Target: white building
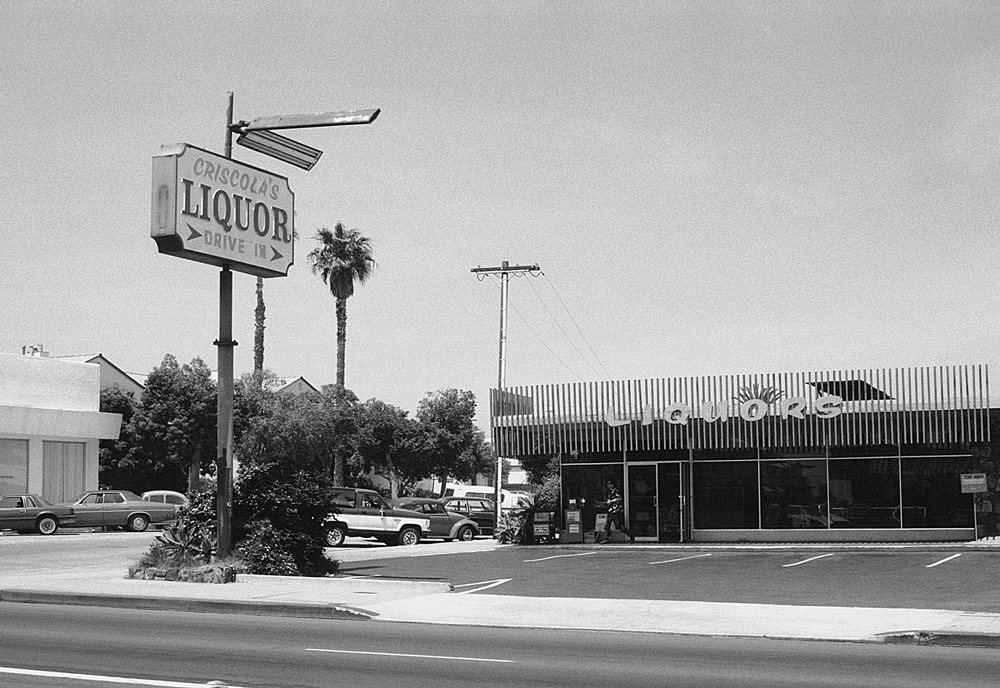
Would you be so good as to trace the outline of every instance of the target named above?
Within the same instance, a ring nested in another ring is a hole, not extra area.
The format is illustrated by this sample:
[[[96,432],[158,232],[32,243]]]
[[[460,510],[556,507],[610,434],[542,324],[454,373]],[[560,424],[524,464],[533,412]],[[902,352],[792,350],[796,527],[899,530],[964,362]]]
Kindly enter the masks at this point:
[[[100,439],[118,439],[122,420],[121,414],[100,413],[101,366],[93,364],[35,356],[0,354],[0,494],[28,492],[39,494],[53,502],[65,501],[80,491],[98,488]]]

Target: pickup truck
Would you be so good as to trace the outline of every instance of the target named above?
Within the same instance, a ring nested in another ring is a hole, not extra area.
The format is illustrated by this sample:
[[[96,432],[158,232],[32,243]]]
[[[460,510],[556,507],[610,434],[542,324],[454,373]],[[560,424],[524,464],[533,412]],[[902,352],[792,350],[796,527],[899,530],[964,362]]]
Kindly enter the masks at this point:
[[[327,517],[327,544],[333,548],[342,545],[347,537],[371,537],[391,545],[417,545],[423,537],[430,535],[430,519],[421,514],[389,505],[377,491],[358,488],[335,487],[332,491],[336,512]]]

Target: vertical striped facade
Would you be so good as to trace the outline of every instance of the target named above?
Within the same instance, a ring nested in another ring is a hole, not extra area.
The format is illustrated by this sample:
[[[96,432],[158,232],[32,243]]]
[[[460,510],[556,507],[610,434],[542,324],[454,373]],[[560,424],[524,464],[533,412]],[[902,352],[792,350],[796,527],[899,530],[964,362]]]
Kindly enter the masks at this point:
[[[792,450],[829,446],[854,447],[885,445],[968,446],[989,441],[989,399],[988,368],[984,365],[947,366],[673,378],[510,387],[491,391],[490,410],[494,447],[501,456],[512,458],[531,455],[643,451],[763,449]]]

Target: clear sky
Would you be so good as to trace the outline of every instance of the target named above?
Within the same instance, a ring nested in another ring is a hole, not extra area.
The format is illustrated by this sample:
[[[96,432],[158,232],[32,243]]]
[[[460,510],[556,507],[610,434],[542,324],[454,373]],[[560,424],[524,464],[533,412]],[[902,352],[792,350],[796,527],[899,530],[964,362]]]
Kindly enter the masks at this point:
[[[101,353],[126,371],[146,374],[170,352],[184,363],[199,355],[214,369],[218,331],[218,269],[158,253],[150,236],[151,160],[163,144],[185,142],[222,153],[228,91],[235,92],[235,118],[379,107],[383,113],[373,125],[296,132],[294,136],[326,152],[309,173],[237,147],[235,158],[289,177],[296,200],[298,243],[289,277],[267,280],[266,366],[285,378],[303,376],[317,386],[335,381],[335,302],[305,261],[316,229],[341,222],[371,238],[379,268],[348,303],[347,384],[361,399],[378,398],[412,412],[429,391],[452,387],[474,390],[483,408],[497,377],[500,290],[495,279],[477,280],[472,267],[538,263],[545,275],[510,279],[507,384],[985,363],[1000,372],[998,275],[1000,195],[1000,3],[989,1],[437,2],[60,2],[19,0],[0,3],[0,131],[4,142],[0,175],[0,352],[19,353],[23,345],[42,344],[54,355]],[[236,372],[252,369],[254,278],[235,274]]]

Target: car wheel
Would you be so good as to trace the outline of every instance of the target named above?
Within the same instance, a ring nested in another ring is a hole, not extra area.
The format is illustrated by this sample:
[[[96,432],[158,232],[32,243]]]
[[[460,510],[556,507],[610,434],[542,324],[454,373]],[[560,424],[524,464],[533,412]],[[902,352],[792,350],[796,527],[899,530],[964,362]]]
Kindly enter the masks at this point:
[[[475,533],[473,529],[469,526],[464,526],[459,530],[458,537],[459,541],[472,541],[475,537]]]
[[[142,532],[146,530],[149,524],[149,520],[145,515],[139,514],[135,514],[130,517],[126,526],[127,530],[134,532]]]
[[[421,538],[420,533],[417,529],[408,527],[401,530],[398,537],[397,544],[405,546],[410,546],[417,545],[420,541]]]
[[[38,532],[44,535],[50,535],[56,532],[58,528],[58,522],[54,517],[48,516],[44,516],[38,520],[37,525]]]
[[[326,537],[327,544],[331,547],[337,547],[342,545],[346,538],[346,532],[342,526],[334,526],[328,530]]]

